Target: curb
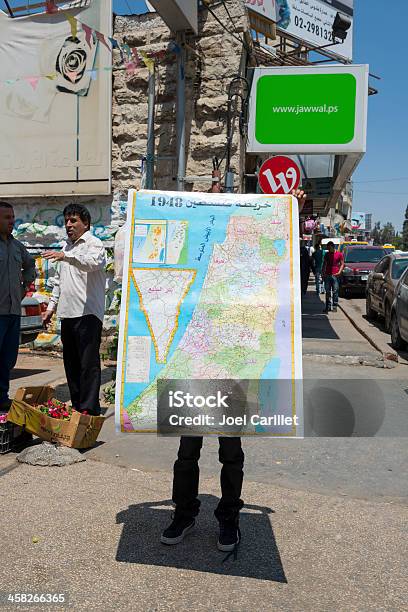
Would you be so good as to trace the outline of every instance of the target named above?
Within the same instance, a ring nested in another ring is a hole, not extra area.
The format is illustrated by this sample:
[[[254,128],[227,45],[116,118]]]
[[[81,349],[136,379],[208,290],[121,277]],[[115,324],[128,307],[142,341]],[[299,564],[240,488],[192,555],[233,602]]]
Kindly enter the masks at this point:
[[[393,362],[393,365],[387,365],[383,355],[379,355],[378,357],[374,358],[368,356],[356,355],[333,355],[309,353],[303,353],[303,357],[314,361],[327,363],[341,365],[349,365],[366,366],[384,369],[385,368],[392,368],[398,364]]]
[[[355,320],[340,303],[339,307],[353,326],[371,345],[376,350],[382,355],[383,366],[378,366],[390,369],[396,367],[399,361],[399,357],[396,352],[390,349],[384,351],[378,343],[372,338],[368,332],[364,330],[362,326],[358,324]]]

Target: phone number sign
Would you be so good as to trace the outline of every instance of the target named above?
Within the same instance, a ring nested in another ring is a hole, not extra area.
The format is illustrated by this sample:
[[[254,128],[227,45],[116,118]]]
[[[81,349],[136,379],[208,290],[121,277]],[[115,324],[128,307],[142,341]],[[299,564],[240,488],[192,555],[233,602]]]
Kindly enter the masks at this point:
[[[342,0],[341,2],[334,0],[330,3],[323,0],[280,0],[277,4],[277,27],[291,35],[315,46],[320,46],[328,44],[332,41],[332,31],[334,20],[338,11],[345,13],[352,18],[353,16],[353,0]],[[353,33],[351,27],[344,42],[333,46],[328,49],[332,52],[351,61],[352,58],[352,45]]]

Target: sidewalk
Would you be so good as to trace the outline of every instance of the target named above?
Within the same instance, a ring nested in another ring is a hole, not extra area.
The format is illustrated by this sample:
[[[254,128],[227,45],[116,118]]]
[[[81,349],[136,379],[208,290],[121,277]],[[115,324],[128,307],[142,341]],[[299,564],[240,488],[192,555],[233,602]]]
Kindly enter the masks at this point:
[[[382,361],[382,356],[353,326],[340,307],[336,312],[323,313],[325,305],[325,295],[317,296],[313,285],[309,285],[308,291],[302,302],[302,320],[303,356],[342,357],[339,362],[353,364],[353,359],[358,363],[363,361],[369,365],[375,365]]]
[[[352,298],[354,299],[343,299],[340,306],[343,311],[352,324],[370,343],[374,347],[383,354],[386,359],[395,361],[405,365],[408,365],[408,353],[405,351],[395,351],[392,346],[391,342],[390,333],[385,331],[382,318],[375,320],[369,320],[366,315],[365,308],[365,299]]]
[[[147,473],[91,461],[64,468],[39,468],[16,464],[11,457],[0,462],[4,469],[0,473],[3,489],[9,495],[1,497],[0,510],[5,519],[3,545],[5,562],[0,565],[1,590],[14,592],[67,593],[73,610],[117,610],[167,611],[224,610],[245,611],[254,609],[295,611],[404,610],[404,586],[407,580],[404,548],[401,539],[406,523],[406,511],[398,504],[371,503],[364,501],[299,492],[261,483],[245,482],[245,505],[242,515],[243,538],[237,561],[222,562],[225,555],[216,551],[216,524],[212,515],[218,490],[218,478],[202,480],[203,506],[196,529],[183,543],[173,548],[159,544],[159,533],[170,519],[169,493],[171,489],[170,472]]]
[[[406,488],[402,475],[406,464],[406,377],[399,381],[399,368],[388,370],[346,365],[351,357],[378,358],[378,354],[341,312],[322,315],[324,304],[310,291],[303,304],[304,370],[306,384],[320,377],[339,379],[354,406],[361,405],[361,394],[349,381],[368,379],[372,397],[383,393],[386,407],[385,436],[398,425],[402,437],[352,438],[307,438],[303,441],[258,439],[244,440],[246,457],[242,520],[243,539],[237,560],[222,562],[225,556],[216,550],[216,523],[212,515],[219,492],[218,440],[205,440],[200,466],[202,510],[195,530],[179,547],[165,547],[159,543],[159,534],[170,520],[171,471],[179,440],[115,433],[112,407],[108,410],[99,445],[85,453],[86,462],[63,468],[32,467],[16,463],[14,454],[0,456],[0,484],[7,493],[0,498],[0,510],[4,519],[4,562],[0,566],[0,591],[50,593],[68,593],[72,610],[132,611],[205,610],[246,611],[250,610],[338,612],[404,609],[407,577],[403,536],[407,519]],[[21,355],[13,385],[53,382],[60,398],[67,394],[61,360]],[[346,360],[344,365],[330,365],[329,358]],[[104,379],[109,380],[112,372],[104,370]]]

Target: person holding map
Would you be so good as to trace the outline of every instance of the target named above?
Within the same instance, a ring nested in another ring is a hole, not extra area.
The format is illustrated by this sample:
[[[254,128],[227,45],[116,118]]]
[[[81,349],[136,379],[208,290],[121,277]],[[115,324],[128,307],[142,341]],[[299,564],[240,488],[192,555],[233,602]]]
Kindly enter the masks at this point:
[[[173,520],[170,526],[163,531],[161,538],[163,544],[173,545],[181,542],[185,536],[195,526],[195,517],[199,514],[200,504],[198,497],[199,475],[199,468],[198,463],[203,441],[203,437],[193,436],[181,436],[178,457],[174,465],[173,493],[172,498],[176,506]],[[241,437],[219,437],[219,459],[222,464],[221,475],[221,485],[222,497],[214,513],[220,525],[220,530],[217,544],[218,550],[227,552],[232,551],[240,542],[239,517],[239,512],[243,506],[243,502],[240,498],[243,480],[244,455],[241,445]]]
[[[161,543],[168,545],[174,545],[180,543],[193,528],[200,508],[200,502],[198,498],[199,484],[199,461],[203,440],[203,436],[181,436],[177,459],[174,465],[172,499],[175,505],[175,510],[172,522],[161,534]],[[241,498],[243,479],[244,453],[242,449],[240,437],[221,436],[219,440],[219,460],[222,465],[221,472],[221,498],[214,513],[219,523],[219,535],[216,547],[221,551],[236,553],[241,537],[239,526],[239,514],[244,504]],[[307,195],[301,190],[297,190],[291,193],[298,199],[299,211],[303,208]]]
[[[63,346],[63,360],[73,408],[80,412],[85,412],[90,415],[97,416],[101,413],[99,397],[101,378],[100,356],[99,352],[105,307],[106,259],[103,243],[90,232],[91,219],[89,211],[83,206],[78,204],[70,204],[63,211],[68,240],[61,251],[49,251],[43,255],[45,259],[60,263],[55,279],[54,287],[47,310],[43,316],[44,325],[48,325],[57,306],[61,322],[61,339]]]

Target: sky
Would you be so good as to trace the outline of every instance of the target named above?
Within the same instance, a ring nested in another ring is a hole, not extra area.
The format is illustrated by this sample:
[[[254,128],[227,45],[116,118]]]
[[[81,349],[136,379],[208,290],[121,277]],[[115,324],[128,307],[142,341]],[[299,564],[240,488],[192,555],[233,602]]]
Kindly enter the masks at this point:
[[[354,45],[354,63],[369,63],[371,72],[381,77],[381,81],[371,78],[370,83],[379,90],[378,94],[369,98],[369,109],[367,151],[354,175],[354,194],[353,211],[373,212],[373,221],[392,222],[397,230],[401,230],[408,201],[408,85],[406,61],[407,43],[406,24],[408,20],[408,0],[355,0]]]
[[[358,167],[354,175],[354,194],[353,211],[373,213],[373,221],[392,222],[397,230],[401,230],[408,201],[408,80],[406,76],[406,53],[407,49],[406,26],[408,22],[408,0],[354,0],[355,17],[354,24],[354,63],[368,63],[373,74],[380,76],[381,80],[370,78],[371,84],[379,90],[378,94],[369,98],[369,108],[367,152]],[[128,14],[132,12],[143,12],[147,9],[144,0],[113,0],[113,9],[118,14]],[[11,6],[24,4],[24,0],[10,0]],[[0,0],[0,6],[4,9],[4,1]]]

